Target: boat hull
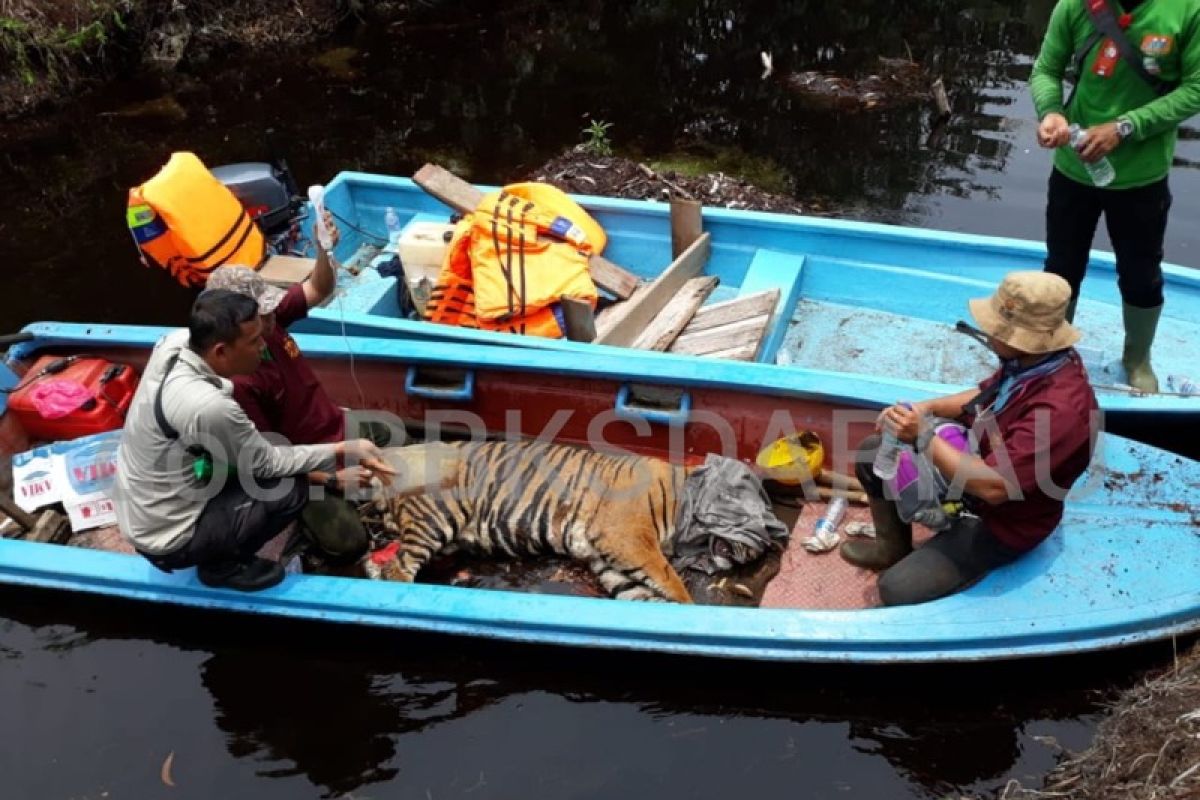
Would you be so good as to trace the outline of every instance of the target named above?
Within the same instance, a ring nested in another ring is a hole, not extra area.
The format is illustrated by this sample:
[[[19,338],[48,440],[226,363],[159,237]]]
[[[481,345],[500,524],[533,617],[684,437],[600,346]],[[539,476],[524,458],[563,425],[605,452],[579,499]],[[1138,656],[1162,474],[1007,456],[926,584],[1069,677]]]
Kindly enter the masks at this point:
[[[290,576],[278,587],[251,595],[207,588],[189,570],[167,575],[135,556],[10,540],[0,541],[0,582],[236,612],[549,644],[746,659],[885,663],[987,660],[1081,652],[1164,638],[1200,629],[1200,594],[1193,586],[1200,567],[1200,464],[1113,436],[1102,436],[1097,462],[1073,492],[1063,524],[1041,547],[958,594],[919,606],[842,611],[802,608],[778,609],[683,606],[306,575]],[[473,417],[491,432],[509,430],[525,436],[544,434],[560,409],[570,412],[551,438],[571,442],[591,441],[593,420],[615,409],[621,387],[632,384],[687,391],[693,414],[683,427],[613,415],[602,432],[605,443],[625,449],[692,460],[727,447],[716,430],[724,418],[736,436],[732,454],[745,458],[772,437],[770,418],[784,412],[796,426],[818,430],[838,458],[868,429],[877,401],[860,381],[848,381],[838,396],[810,391],[796,372],[757,365],[679,360],[693,369],[665,372],[659,363],[599,353],[586,363],[564,353],[498,348],[466,349],[451,343],[351,339],[301,335],[297,339],[336,402],[426,422],[439,413],[447,424]],[[161,328],[38,324],[29,329],[38,337],[15,352],[24,359],[38,352],[89,352],[142,364]],[[438,399],[405,389],[412,368],[472,370],[474,391],[469,399]]]

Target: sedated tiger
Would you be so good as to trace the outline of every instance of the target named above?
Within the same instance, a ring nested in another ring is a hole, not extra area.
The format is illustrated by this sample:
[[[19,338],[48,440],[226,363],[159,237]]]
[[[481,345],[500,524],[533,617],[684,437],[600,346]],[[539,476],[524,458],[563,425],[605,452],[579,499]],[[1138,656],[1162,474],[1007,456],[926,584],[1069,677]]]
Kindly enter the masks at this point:
[[[604,454],[580,447],[529,441],[450,442],[455,464],[445,482],[420,495],[384,496],[377,500],[386,528],[398,542],[391,557],[379,566],[382,579],[412,582],[422,567],[437,554],[459,550],[480,555],[528,556],[554,553],[586,564],[609,594],[615,598],[692,603],[691,595],[663,553],[670,550],[680,499],[689,469],[647,456]]]

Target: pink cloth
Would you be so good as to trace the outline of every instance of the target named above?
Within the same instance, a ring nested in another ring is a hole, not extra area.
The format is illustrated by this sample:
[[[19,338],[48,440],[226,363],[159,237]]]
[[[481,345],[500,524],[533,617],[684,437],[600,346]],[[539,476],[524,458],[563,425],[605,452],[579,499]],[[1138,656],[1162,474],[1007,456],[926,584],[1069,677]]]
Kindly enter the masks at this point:
[[[93,397],[92,393],[83,385],[76,381],[64,379],[51,379],[38,384],[30,391],[30,401],[43,419],[58,419],[66,416],[77,410]]]

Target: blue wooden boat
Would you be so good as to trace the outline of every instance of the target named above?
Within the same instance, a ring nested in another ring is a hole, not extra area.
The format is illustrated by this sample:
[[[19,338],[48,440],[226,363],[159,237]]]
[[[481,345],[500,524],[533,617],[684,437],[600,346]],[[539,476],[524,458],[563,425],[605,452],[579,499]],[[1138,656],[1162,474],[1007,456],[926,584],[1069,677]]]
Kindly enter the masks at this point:
[[[14,540],[0,540],[0,582],[235,612],[561,645],[766,660],[869,662],[965,661],[1076,653],[1171,637],[1200,629],[1200,464],[1142,444],[1104,435],[1095,465],[1073,491],[1062,526],[1034,552],[956,595],[928,604],[902,608],[744,608],[666,605],[309,575],[290,576],[274,589],[251,595],[205,588],[191,570],[164,575],[137,556]],[[667,362],[596,349],[588,359],[559,351],[331,336],[299,335],[297,340],[337,403],[382,409],[408,420],[429,422],[434,414],[473,414],[486,429],[537,435],[564,409],[568,421],[556,423],[558,441],[586,443],[592,422],[606,414],[605,441],[630,450],[663,455],[674,445],[693,458],[728,447],[713,420],[724,419],[734,433],[733,449],[745,459],[778,434],[778,415],[822,435],[840,468],[837,442],[852,442],[869,428],[875,409],[896,393],[890,380],[827,372],[816,391],[810,373],[762,364],[682,358]],[[10,350],[9,365],[18,375],[36,353],[90,353],[141,366],[162,328],[42,323],[27,328],[35,338]],[[680,391],[674,409],[651,408],[636,399],[646,386]],[[9,453],[25,445],[11,415],[0,420],[0,442]],[[842,563],[835,553],[812,557],[819,574]],[[435,383],[427,379],[430,368],[457,370]]]
[[[807,371],[806,383],[819,391],[837,392],[833,375],[872,376],[893,383],[892,400],[918,389],[942,394],[968,386],[991,370],[995,358],[981,345],[953,333],[955,322],[966,317],[966,300],[989,294],[1008,270],[1040,269],[1045,252],[1041,243],[850,221],[705,208],[702,222],[712,238],[711,256],[702,274],[719,277],[720,286],[706,301],[711,305],[776,287],[781,295],[755,360]],[[326,205],[344,221],[338,258],[365,268],[357,276],[343,275],[338,295],[306,324],[307,332],[505,345],[584,354],[598,353],[596,345],[469,330],[398,318],[394,278],[383,278],[366,264],[388,260],[375,249],[386,243],[385,209],[395,208],[403,224],[447,220],[451,210],[408,179],[343,171],[327,186]],[[1123,327],[1112,254],[1094,251],[1075,320],[1086,334],[1079,348],[1090,370],[1103,410],[1117,416],[1200,415],[1200,397],[1169,394],[1168,374],[1195,375],[1200,353],[1200,271],[1174,265],[1165,265],[1167,302],[1152,356],[1164,393],[1140,397],[1129,390],[1120,363]],[[604,256],[646,279],[654,279],[671,261],[668,206],[660,203],[591,197],[575,197],[605,227],[610,239]]]

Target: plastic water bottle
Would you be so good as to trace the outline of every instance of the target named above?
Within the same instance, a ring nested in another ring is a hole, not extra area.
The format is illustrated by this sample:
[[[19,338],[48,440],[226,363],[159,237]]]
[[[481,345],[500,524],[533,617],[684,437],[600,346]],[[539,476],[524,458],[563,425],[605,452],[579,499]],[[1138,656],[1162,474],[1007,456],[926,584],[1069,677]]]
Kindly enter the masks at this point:
[[[1115,171],[1106,156],[1094,162],[1083,162],[1086,169],[1094,185],[1098,187],[1105,187],[1115,179]],[[1077,124],[1071,124],[1069,128],[1069,144],[1077,153],[1087,140],[1087,132]]]
[[[323,185],[313,185],[308,188],[308,197],[314,213],[314,230],[321,247],[328,252],[333,251],[333,242],[331,233],[325,225],[324,214],[324,189]]]
[[[872,469],[874,474],[882,480],[890,480],[895,477],[898,470],[899,458],[905,446],[885,425],[881,443],[877,450]],[[912,406],[906,402],[899,404],[911,410]]]
[[[818,520],[814,529],[814,538],[821,540],[827,540],[836,541],[837,530],[841,523],[847,508],[847,500],[843,497],[834,497],[830,502],[823,517]]]
[[[1167,377],[1167,384],[1170,390],[1184,396],[1195,396],[1200,395],[1200,388],[1195,381],[1185,375],[1179,374],[1172,374]]]
[[[398,214],[393,207],[387,207],[385,214],[385,226],[387,231],[389,242],[394,244],[398,241],[401,230],[401,222]]]

